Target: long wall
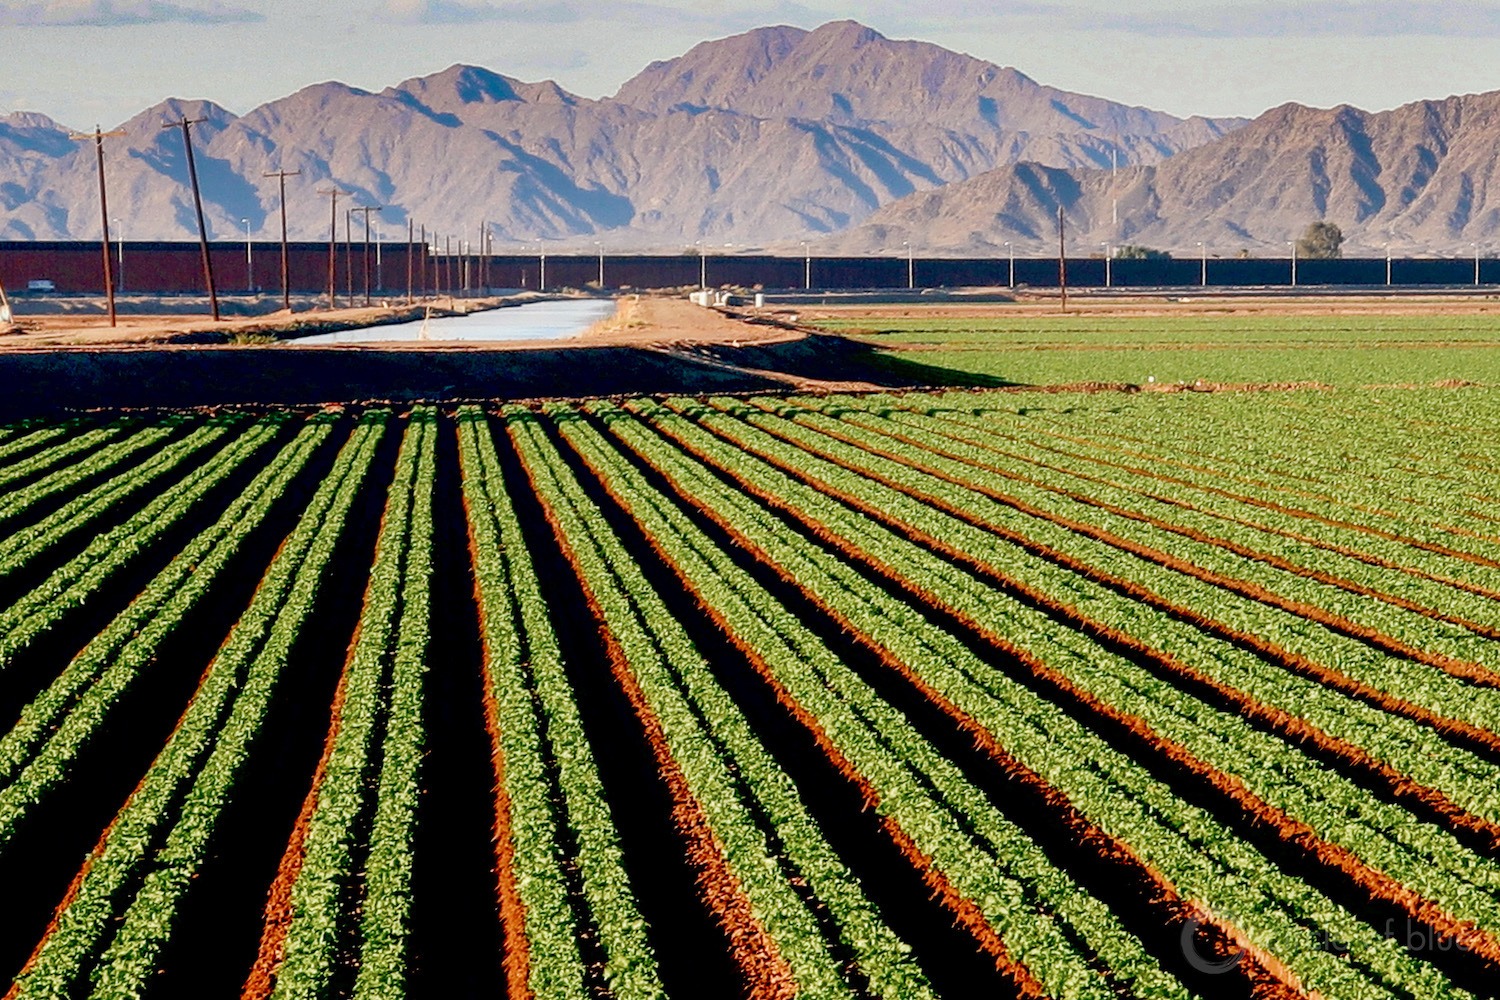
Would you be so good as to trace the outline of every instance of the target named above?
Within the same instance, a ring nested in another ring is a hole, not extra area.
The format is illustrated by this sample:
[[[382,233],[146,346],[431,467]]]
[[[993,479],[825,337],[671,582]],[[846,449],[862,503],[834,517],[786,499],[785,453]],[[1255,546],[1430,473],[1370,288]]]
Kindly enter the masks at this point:
[[[604,287],[671,287],[707,285],[800,289],[904,288],[909,282],[908,260],[900,257],[857,258],[686,255],[605,255]],[[413,291],[458,291],[464,288],[537,288],[544,278],[547,289],[598,284],[601,259],[596,255],[548,255],[544,261],[539,255],[431,256],[400,243],[388,243],[369,253],[370,288],[375,294],[406,294],[409,262]],[[99,294],[103,289],[102,251],[96,242],[0,242],[0,284],[12,293],[24,293],[30,280],[51,280],[61,293]],[[188,293],[204,291],[199,245],[187,242],[127,242],[110,244],[118,288],[127,293]],[[280,244],[252,243],[248,262],[245,243],[211,243],[211,259],[220,293],[280,292]],[[910,278],[916,287],[1004,286],[1012,279],[1008,258],[919,258],[911,262]],[[1196,258],[1161,260],[1112,260],[1109,282],[1118,287],[1192,287],[1204,282],[1203,263]],[[1382,258],[1300,261],[1296,263],[1298,285],[1376,286],[1386,284],[1387,262]],[[1292,266],[1288,258],[1210,259],[1206,268],[1207,286],[1285,286],[1291,284]],[[1458,286],[1475,284],[1475,261],[1470,259],[1397,259],[1390,261],[1390,283],[1403,286]],[[327,290],[330,251],[327,243],[293,243],[288,248],[288,273],[293,292],[318,293]],[[363,297],[366,265],[363,245],[338,245],[333,256],[338,297]],[[1059,275],[1056,259],[1015,259],[1014,283],[1034,287],[1057,287]],[[1090,257],[1066,262],[1069,286],[1098,287],[1105,283],[1105,260]],[[1500,284],[1500,260],[1481,260],[1480,284]]]

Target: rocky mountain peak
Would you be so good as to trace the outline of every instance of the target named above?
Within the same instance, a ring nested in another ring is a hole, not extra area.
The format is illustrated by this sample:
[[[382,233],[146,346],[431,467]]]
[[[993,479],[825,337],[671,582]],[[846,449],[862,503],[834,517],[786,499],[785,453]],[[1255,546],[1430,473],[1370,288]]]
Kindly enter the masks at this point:
[[[438,231],[471,234],[485,221],[506,240],[586,245],[603,236],[614,248],[677,247],[699,238],[748,246],[838,233],[903,196],[934,190],[1016,160],[1034,160],[1059,169],[1089,164],[1152,163],[1220,136],[1238,121],[1189,120],[1043,86],[1015,70],[923,42],[894,40],[853,20],[807,29],[775,25],[699,44],[675,59],[653,63],[606,100],[578,98],[551,81],[526,82],[480,66],[460,64],[371,93],[338,82],[318,83],[236,117],[211,102],[170,100],[127,122],[129,155],[110,158],[111,203],[134,238],[185,238],[197,227],[183,200],[181,137],[160,128],[166,119],[208,118],[193,132],[208,224],[215,233],[234,232],[248,219],[253,235],[266,227],[275,207],[262,173],[280,167],[304,171],[287,192],[291,233],[316,238],[327,232],[327,209],[316,188],[335,185],[362,204],[381,204],[387,226],[413,220]],[[79,166],[80,145],[55,132],[0,127],[0,239],[89,236],[87,172]]]

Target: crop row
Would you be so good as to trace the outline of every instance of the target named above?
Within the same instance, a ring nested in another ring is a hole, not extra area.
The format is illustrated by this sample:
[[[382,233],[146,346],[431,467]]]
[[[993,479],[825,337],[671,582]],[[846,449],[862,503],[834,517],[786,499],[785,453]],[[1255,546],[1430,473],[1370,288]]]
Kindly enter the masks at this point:
[[[117,527],[96,536],[87,546],[0,614],[0,671],[41,635],[59,626],[73,610],[83,605],[115,576],[196,509],[199,502],[277,437],[282,420],[260,421],[179,482],[173,490],[161,494]]]
[[[310,620],[330,560],[355,497],[364,482],[384,426],[379,414],[367,417],[345,446],[269,569],[248,608],[210,666],[176,729],[83,867],[12,994],[16,997],[63,995],[96,959],[93,997],[137,997],[154,970],[156,957],[172,929],[181,900],[202,861],[239,771],[249,753],[298,632]],[[124,895],[132,884],[139,886],[131,896]]]
[[[102,727],[114,707],[140,674],[154,663],[156,649],[200,603],[251,533],[260,525],[330,431],[325,422],[310,422],[228,507],[222,516],[188,545],[142,591],[139,596],[69,663],[45,690],[24,707],[15,725],[0,740],[0,851],[9,843],[23,817],[50,791],[67,778],[70,764]]]
[[[431,500],[436,429],[430,409],[412,413],[397,460],[356,639],[344,671],[330,733],[330,749],[315,779],[312,811],[299,835],[284,917],[271,900],[267,919],[284,921],[268,926],[260,959],[245,993],[287,998],[327,996],[341,965],[354,961],[358,982],[344,987],[358,997],[401,996],[409,905],[410,856],[422,741],[422,694],[428,636],[432,525]],[[350,911],[351,892],[361,901],[358,913]]]
[[[496,773],[496,826],[501,908],[508,935],[506,966],[512,994],[565,998],[589,997],[589,975],[579,947],[586,934],[597,933],[606,957],[602,976],[614,995],[625,1000],[641,1000],[663,996],[655,961],[629,882],[592,751],[586,738],[540,589],[483,411],[473,408],[459,414],[464,496],[479,598],[486,673],[486,705]],[[568,897],[567,865],[579,868],[589,919],[572,911]],[[578,844],[576,857],[568,858],[558,848],[566,825]]]
[[[9,531],[0,543],[0,580],[10,577],[91,524],[115,511],[131,497],[171,473],[198,453],[218,443],[238,421],[225,419],[212,422],[194,429],[181,439],[156,451],[135,467],[100,484],[63,504],[34,523]],[[191,479],[181,485],[190,489]]]
[[[1317,439],[1319,413],[1350,434],[1359,403],[1127,398],[1108,422],[1088,397],[1077,408],[957,394],[603,401],[340,415],[138,419],[0,428],[0,583],[42,580],[0,610],[0,681],[19,712],[0,736],[0,862],[15,872],[40,825],[68,821],[67,782],[121,804],[85,858],[56,862],[17,897],[43,931],[6,997],[155,997],[183,939],[209,939],[186,915],[221,891],[263,898],[259,940],[226,941],[249,999],[399,998],[451,985],[423,948],[444,931],[433,871],[471,873],[464,921],[491,919],[503,956],[458,956],[516,1000],[658,1000],[688,978],[676,963],[696,957],[645,915],[689,922],[751,999],[948,996],[955,950],[988,966],[1000,993],[1031,997],[1459,997],[1487,993],[1500,961],[1500,529],[1481,509],[1495,449],[1486,443],[1432,460],[1442,485],[1401,483],[1448,434],[1420,429],[1439,412],[1404,403],[1376,416],[1383,435],[1414,429],[1414,444],[1346,475],[1337,443]],[[232,821],[266,796],[275,840],[257,849],[249,885],[224,886]],[[101,759],[144,731],[158,743],[144,772],[115,776]],[[294,709],[304,672],[337,681],[331,705]],[[454,614],[450,591],[467,555],[477,616]],[[279,752],[315,755],[322,760],[267,783]],[[454,711],[459,673],[468,670],[483,704]],[[317,720],[305,738],[266,729],[298,712]],[[1169,441],[1160,422],[1202,410],[1208,417]],[[1229,436],[1241,418],[1261,439],[1238,455]],[[685,867],[658,874],[647,860],[676,850]],[[447,869],[425,859],[457,834]],[[331,588],[352,573],[364,596]]]
[[[1410,767],[1472,803],[1485,803],[1488,766],[1386,715],[1363,710],[1318,684],[1299,684],[1250,655],[1194,635],[1208,625],[1215,637],[1254,646],[1282,665],[1293,657],[1305,657],[1305,672],[1321,669],[1321,682],[1333,671],[1353,676],[1421,707],[1442,716],[1484,726],[1485,692],[1469,688],[1438,673],[1309,626],[1296,615],[1268,614],[1242,595],[1228,594],[1167,558],[1143,559],[1141,550],[1115,544],[1112,533],[1035,505],[1035,493],[1020,498],[985,488],[979,471],[968,469],[973,489],[927,471],[943,460],[890,437],[872,440],[878,451],[861,451],[847,442],[757,419],[848,469],[858,469],[880,481],[866,480],[861,489],[876,496],[872,508],[903,511],[903,524],[931,523],[933,506],[958,519],[954,536],[970,539],[958,554],[973,559],[978,553],[992,569],[997,554],[986,540],[998,533],[1068,573],[1051,572],[1054,589],[1077,591],[1092,605],[1104,600],[1118,608],[1114,615],[1138,620],[1124,629],[1158,645],[1163,634],[1181,636],[1173,651],[1180,656],[1187,641],[1203,650],[1187,658],[1201,668],[1222,676],[1225,665],[1240,664],[1264,678],[1250,686],[1257,694],[1381,755],[1393,755],[1403,769]],[[1088,582],[1089,576],[1112,587],[1114,596]],[[1308,710],[1321,702],[1330,707],[1319,716]],[[1402,741],[1417,743],[1411,750],[1401,751],[1396,732]],[[1142,611],[1142,603],[1158,609],[1158,615]],[[1421,761],[1439,761],[1437,773]],[[1048,568],[1033,561],[1033,574]],[[1490,805],[1474,806],[1489,814]]]
[[[584,512],[593,509],[529,412],[511,410],[507,419],[533,482],[583,580],[605,630],[616,644],[615,669],[652,741],[662,767],[676,787],[678,820],[701,868],[704,889],[734,945],[750,996],[847,997],[854,991],[807,902],[794,891],[794,882],[804,880],[833,910],[838,937],[877,996],[925,996],[926,988],[899,941],[881,924],[797,796],[794,786],[772,759],[668,609],[607,526]],[[786,854],[778,859],[773,842]]]
[[[1027,765],[1065,785],[1062,790],[1099,825],[1146,855],[1143,860],[1187,886],[1215,912],[1239,914],[1256,929],[1241,927],[1237,933],[1277,942],[1273,954],[1303,978],[1331,991],[1339,982],[1351,987],[1350,969],[1331,965],[1312,942],[1335,927],[1354,925],[1326,900],[1308,910],[1309,900],[1317,895],[1305,882],[1276,878],[1275,869],[1210,816],[1181,800],[1099,739],[1020,684],[972,660],[972,654],[948,637],[931,632],[907,612],[899,615],[908,635],[888,639],[898,660],[909,665],[925,659],[908,639],[909,632],[924,631],[949,654],[930,668],[934,675],[948,678],[941,687],[931,686],[983,730],[1002,739],[1002,746],[1025,748]],[[823,500],[833,487],[826,480],[816,490],[769,470],[757,473],[758,466],[738,444],[706,438],[680,423],[655,415],[675,441],[734,476],[766,502],[789,505],[800,518],[824,532],[836,530],[844,556],[872,561],[913,591],[931,593],[932,581],[955,577],[925,566],[909,542]],[[1406,965],[1367,927],[1360,935],[1347,937],[1368,951],[1361,962],[1385,965],[1386,975],[1423,976],[1433,972]],[[1010,635],[1006,652],[1045,668],[1048,648],[1031,642],[1029,650],[1020,645],[1031,630]],[[1069,773],[1072,760],[1112,764],[1104,776]],[[1040,741],[1017,724],[1027,720],[1054,730]],[[1330,924],[1302,923],[1313,912],[1330,914]],[[1233,886],[1222,877],[1237,871]],[[1206,874],[1223,864],[1220,877]],[[1107,785],[1089,790],[1103,776]],[[723,420],[703,415],[705,424]],[[1153,812],[1136,812],[1149,802]],[[997,697],[1010,707],[999,711]],[[1057,634],[1055,626],[1040,635]],[[896,561],[904,550],[909,560]]]
[[[1020,989],[1104,996],[1119,987],[1170,997],[1181,992],[1115,919],[1059,870],[929,743],[797,619],[778,608],[777,601],[662,496],[638,479],[597,433],[570,422],[562,428],[563,435],[643,526],[704,607],[710,608],[803,724],[809,727],[848,779],[857,783],[865,800],[885,816],[888,833],[911,860]],[[834,583],[817,562],[779,540],[774,519],[684,460],[680,451],[618,419],[623,414],[602,404],[591,408],[622,440],[667,477],[680,495],[729,526],[740,544],[759,547],[767,559],[793,570],[805,586],[821,589]],[[968,830],[980,831],[983,847],[971,840]]]
[[[1184,749],[1197,764],[1219,760],[1223,769],[1273,801],[1296,804],[1293,810],[1320,826],[1344,826],[1343,843],[1358,845],[1357,851],[1385,871],[1419,888],[1426,886],[1437,892],[1443,878],[1420,867],[1434,860],[1462,858],[1465,852],[1442,835],[1425,831],[1405,813],[1369,801],[1361,789],[1324,778],[1295,751],[1289,751],[1245,730],[1233,713],[1222,714],[1146,676],[1123,660],[1108,661],[1086,646],[1079,650],[1077,662],[1097,672],[1101,663],[1110,669],[1092,682],[1094,690],[1106,691],[1106,702],[1122,698],[1121,680],[1136,691],[1132,717],[1154,719],[1153,732],[1172,733],[1189,745]],[[1446,898],[1462,909],[1456,900],[1467,899],[1480,908],[1472,919],[1495,927],[1493,912],[1482,918],[1477,915],[1487,911],[1482,896],[1474,898],[1474,888],[1449,884]],[[1047,617],[1034,614],[1036,624],[1000,621],[991,628],[999,635],[1022,634],[1029,628],[1041,628]],[[1487,864],[1473,857],[1472,866],[1460,861],[1457,866],[1476,886],[1485,887]],[[1143,629],[1129,606],[1122,609],[1124,632],[1154,636],[1154,628]],[[1348,817],[1358,815],[1377,834],[1361,836],[1348,827]],[[1052,583],[1053,590],[1067,588],[1076,578],[1070,573]],[[983,611],[991,616],[1002,604],[992,601]],[[1316,795],[1324,795],[1329,806],[1320,811]],[[1065,642],[1070,636],[1063,632],[1053,642]],[[759,425],[763,419],[752,414],[746,418]],[[1175,705],[1175,717],[1162,710]],[[818,443],[814,439],[806,444],[816,450]],[[1263,803],[1252,807],[1261,812]]]

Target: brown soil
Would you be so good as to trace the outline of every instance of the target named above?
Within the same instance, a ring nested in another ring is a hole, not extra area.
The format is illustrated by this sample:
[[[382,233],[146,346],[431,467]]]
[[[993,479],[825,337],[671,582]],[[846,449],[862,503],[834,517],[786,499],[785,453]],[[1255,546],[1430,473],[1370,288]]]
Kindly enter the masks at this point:
[[[98,347],[121,348],[160,348],[168,346],[206,346],[294,339],[313,334],[419,320],[430,310],[433,316],[458,315],[542,298],[534,294],[511,297],[475,299],[437,299],[407,307],[403,302],[388,302],[378,305],[274,312],[262,315],[224,315],[218,323],[204,312],[186,312],[167,307],[158,312],[122,313],[112,328],[106,316],[63,311],[54,314],[18,316],[16,331],[0,337],[0,351],[21,349]],[[179,306],[176,302],[154,305]]]
[[[275,313],[258,316],[227,316],[217,324],[205,314],[157,313],[119,316],[114,328],[104,316],[69,313],[20,317],[17,332],[0,337],[0,352],[44,348],[143,348],[224,346],[239,338],[292,341],[311,334],[420,320],[429,313],[434,317],[461,315],[547,298],[529,294],[504,298],[440,299],[411,306],[395,304]],[[616,315],[595,325],[580,337],[520,344],[429,341],[415,343],[339,345],[350,350],[418,349],[490,351],[572,346],[664,346],[680,342],[749,343],[796,336],[786,329],[770,325],[750,325],[720,310],[700,308],[681,298],[633,295],[619,300]]]
[[[360,344],[226,343],[226,332],[259,341],[421,317],[424,305],[405,311],[381,307],[230,320],[216,326],[200,317],[125,317],[114,331],[99,317],[56,316],[27,319],[31,332],[0,339],[0,420],[84,410],[293,406],[426,401],[519,400],[659,393],[744,392],[849,392],[953,386],[1023,392],[1137,392],[1144,388],[1118,382],[1026,387],[909,360],[894,366],[869,344],[799,326],[800,313],[709,310],[675,297],[632,296],[620,300],[617,314],[572,339],[516,343],[402,342]],[[1149,386],[1159,392],[1282,391],[1316,388],[1316,383],[1198,383]],[[1011,305],[925,307],[924,315],[1003,310]],[[497,300],[459,301],[456,309],[497,306]]]

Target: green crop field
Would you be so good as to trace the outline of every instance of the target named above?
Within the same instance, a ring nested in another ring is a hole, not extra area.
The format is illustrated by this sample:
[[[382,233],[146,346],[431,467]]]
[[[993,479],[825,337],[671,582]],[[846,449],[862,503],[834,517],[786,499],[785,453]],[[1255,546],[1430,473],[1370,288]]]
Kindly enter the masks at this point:
[[[0,427],[0,878],[7,889],[0,961],[12,998],[601,998],[1318,997],[1334,1000],[1495,996],[1500,966],[1500,387],[1359,388],[1363,381],[1492,380],[1488,333],[1459,323],[1420,332],[1364,321],[1306,348],[1296,324],[1246,326],[1278,368],[1253,380],[1319,379],[1339,388],[1217,393],[954,392],[681,398],[314,412],[86,416]],[[1182,377],[1249,380],[1252,351],[1177,351],[1204,331],[1185,323],[1147,334],[1094,322],[1076,330],[1097,351],[1023,350],[1050,327],[907,329],[888,338],[959,346],[921,359],[1028,381],[1137,380],[1127,363]],[[1368,352],[1373,336],[1412,344]]]
[[[988,317],[981,319],[889,319],[854,318],[819,322],[831,332],[849,333],[880,348],[883,362],[898,372],[932,369],[955,377],[1016,384],[1057,385],[1091,381],[1138,384],[1206,381],[1236,383],[1315,382],[1343,386],[1459,380],[1500,383],[1500,321],[1487,316],[1232,316],[1156,317]]]

